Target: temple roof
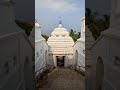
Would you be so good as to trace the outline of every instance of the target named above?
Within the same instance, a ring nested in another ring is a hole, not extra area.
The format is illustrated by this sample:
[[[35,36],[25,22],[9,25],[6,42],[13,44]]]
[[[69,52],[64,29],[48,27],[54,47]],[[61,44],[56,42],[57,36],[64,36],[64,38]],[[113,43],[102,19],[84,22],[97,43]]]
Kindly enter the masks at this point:
[[[69,31],[68,33],[67,29],[60,27],[57,28],[56,27],[52,33],[51,32],[51,37],[49,37],[47,42],[50,47],[50,49],[49,53],[56,54],[73,54],[73,50],[72,45],[73,47],[74,43],[73,39],[69,36]],[[61,25],[61,23],[58,24]]]
[[[70,36],[69,35],[69,31],[68,33],[67,29],[63,28],[55,28],[53,32],[52,31],[51,36],[60,35]]]
[[[45,40],[41,35],[41,27],[39,23],[37,22],[35,22],[35,28],[33,28],[33,31],[35,29],[35,42],[42,41],[40,40]]]
[[[53,29],[55,30],[51,33],[51,36],[55,36],[53,37],[60,36],[64,36],[68,37],[69,35],[69,31],[68,33],[67,29],[62,27],[62,21],[60,19],[58,28]]]

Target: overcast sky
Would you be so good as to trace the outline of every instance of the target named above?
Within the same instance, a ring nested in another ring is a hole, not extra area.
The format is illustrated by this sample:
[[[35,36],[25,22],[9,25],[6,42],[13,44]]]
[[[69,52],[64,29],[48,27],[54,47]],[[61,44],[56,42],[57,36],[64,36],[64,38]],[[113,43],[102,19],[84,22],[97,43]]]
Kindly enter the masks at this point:
[[[86,6],[85,4],[85,0],[34,0],[16,0],[16,16],[21,19],[28,20],[32,19],[33,21],[36,18],[38,22],[39,22],[42,27],[42,33],[49,34],[52,32],[55,27],[58,27],[59,17],[61,16],[63,24],[64,27],[68,29],[68,30],[73,29],[77,31],[80,31],[80,28],[81,20],[83,17],[85,13],[85,6],[90,8],[95,11],[96,11],[100,14],[110,14],[110,1],[112,0],[86,0]]]
[[[80,33],[80,28],[81,20],[85,15],[84,16],[85,12],[85,1],[83,0],[35,0],[35,17],[38,22],[42,27],[42,33],[46,34],[50,34],[53,30],[54,28],[58,27],[59,22],[59,18],[60,16],[63,24],[63,28],[64,27],[69,30],[72,29],[76,31],[79,31]]]

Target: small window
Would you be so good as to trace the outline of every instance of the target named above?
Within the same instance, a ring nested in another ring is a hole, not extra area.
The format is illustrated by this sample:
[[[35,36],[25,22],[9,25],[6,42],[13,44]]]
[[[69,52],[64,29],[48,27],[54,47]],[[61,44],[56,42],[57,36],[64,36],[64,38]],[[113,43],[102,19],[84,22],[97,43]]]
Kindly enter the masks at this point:
[[[56,37],[59,37],[59,35],[56,35]]]
[[[62,37],[65,37],[65,35],[62,35]]]

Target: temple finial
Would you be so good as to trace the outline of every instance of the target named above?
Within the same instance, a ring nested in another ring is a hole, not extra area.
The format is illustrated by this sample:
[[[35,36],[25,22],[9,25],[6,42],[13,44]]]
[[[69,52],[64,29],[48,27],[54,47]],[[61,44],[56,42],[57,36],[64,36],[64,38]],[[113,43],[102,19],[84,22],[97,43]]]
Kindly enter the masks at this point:
[[[60,21],[59,20],[59,24],[62,24],[61,17],[59,17]]]
[[[62,28],[62,24],[61,17],[59,17],[60,19],[59,24],[59,28]]]

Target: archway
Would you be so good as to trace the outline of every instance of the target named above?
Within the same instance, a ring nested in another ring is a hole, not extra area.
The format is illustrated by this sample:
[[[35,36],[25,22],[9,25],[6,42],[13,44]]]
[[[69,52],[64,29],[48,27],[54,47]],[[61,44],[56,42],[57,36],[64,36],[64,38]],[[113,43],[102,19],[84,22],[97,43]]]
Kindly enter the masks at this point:
[[[75,65],[79,64],[78,63],[78,51],[76,49],[75,56]]]
[[[104,66],[102,58],[100,56],[97,58],[96,71],[96,90],[102,90],[102,86],[104,74]]]
[[[24,76],[25,86],[25,90],[31,90],[30,87],[30,82],[31,78],[30,77],[31,73],[30,69],[31,71],[30,66],[29,60],[28,56],[26,56],[24,64]]]

